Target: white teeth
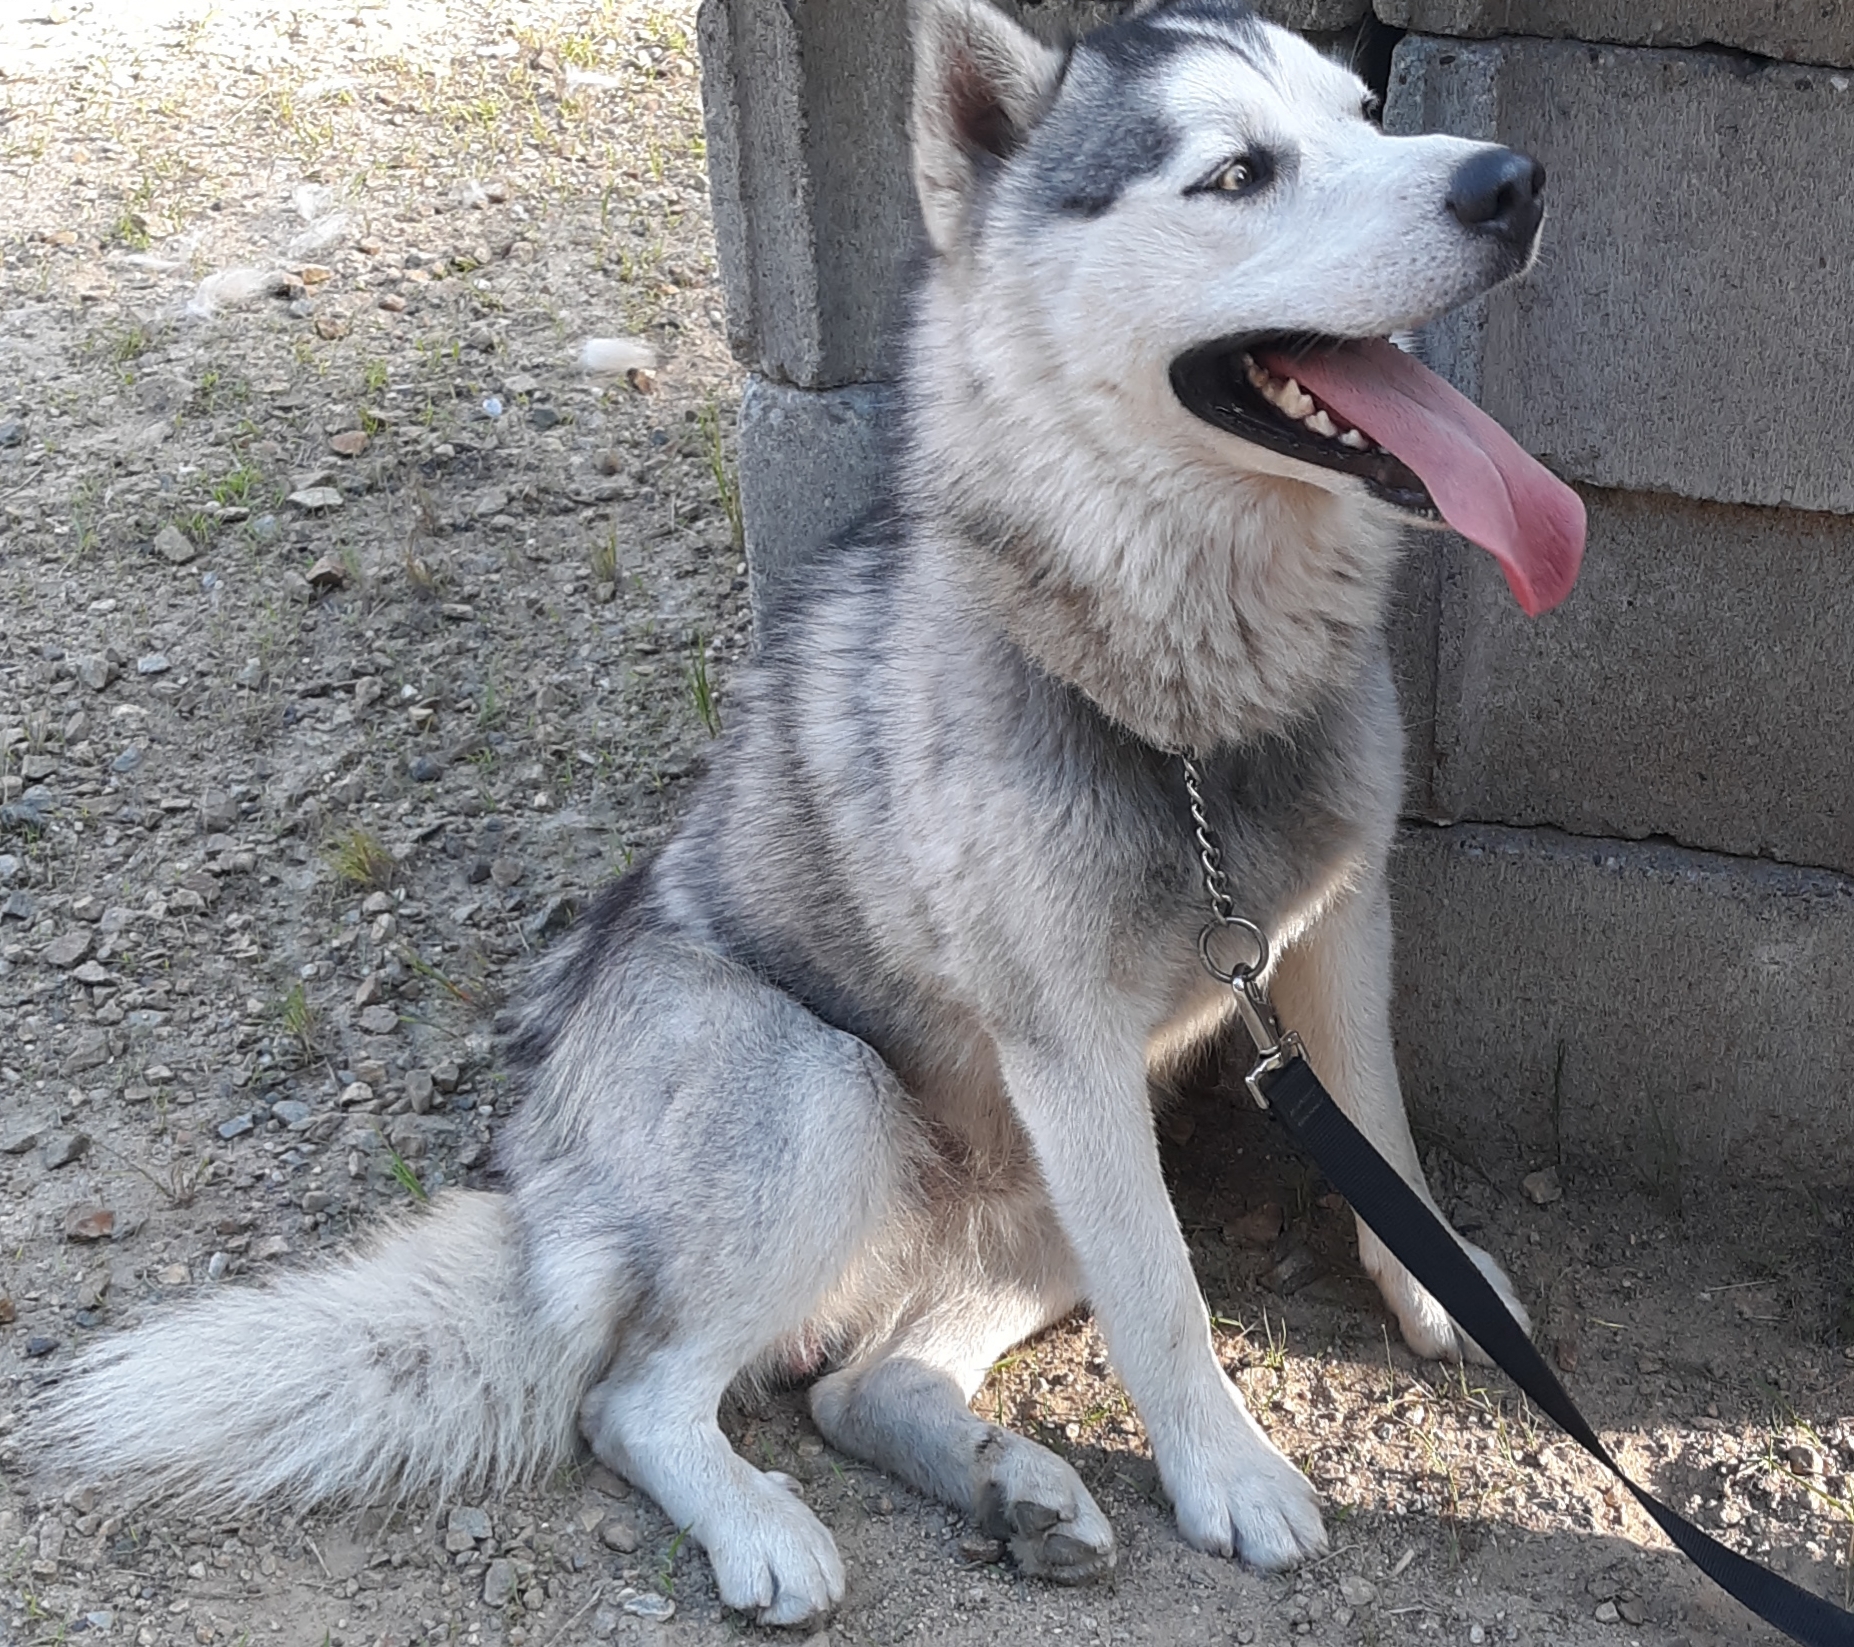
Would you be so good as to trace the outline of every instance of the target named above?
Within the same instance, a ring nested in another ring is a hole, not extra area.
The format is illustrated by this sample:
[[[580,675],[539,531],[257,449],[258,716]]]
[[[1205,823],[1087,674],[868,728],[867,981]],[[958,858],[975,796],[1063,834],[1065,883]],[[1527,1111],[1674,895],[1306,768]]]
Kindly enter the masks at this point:
[[[1282,394],[1277,403],[1289,416],[1298,420],[1306,418],[1316,410],[1317,403],[1294,379],[1284,379]]]
[[[1322,408],[1302,420],[1304,425],[1313,432],[1327,438],[1337,438],[1340,431],[1327,412]]]
[[[1355,450],[1364,450],[1368,448],[1369,443],[1367,439],[1359,430],[1353,428],[1346,430],[1338,436],[1339,443]]]

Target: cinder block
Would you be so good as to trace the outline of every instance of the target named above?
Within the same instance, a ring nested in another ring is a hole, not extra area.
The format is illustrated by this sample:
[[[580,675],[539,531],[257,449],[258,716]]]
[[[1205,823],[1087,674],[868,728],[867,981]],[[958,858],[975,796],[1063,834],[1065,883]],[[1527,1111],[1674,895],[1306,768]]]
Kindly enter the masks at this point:
[[[773,0],[703,0],[698,13],[711,191],[732,345],[738,356],[776,380],[806,387],[828,387],[882,376],[901,267],[917,245],[918,215],[908,177],[905,131],[909,66],[905,8],[898,0],[809,0],[801,8]]]
[[[1563,607],[1536,621],[1519,613],[1492,558],[1456,539],[1446,555],[1440,604],[1434,743],[1436,816],[1558,826],[1586,835],[1670,838],[1689,846],[1854,872],[1854,766],[1843,748],[1854,725],[1854,661],[1849,655],[1849,613],[1854,611],[1854,522],[1841,516],[1708,505],[1661,497],[1590,491],[1590,549],[1577,587]]]
[[[743,395],[738,440],[740,482],[756,640],[776,621],[782,586],[808,577],[820,552],[879,501],[884,483],[889,397],[882,385],[860,385],[826,391],[802,390],[752,377]]]
[[[1524,35],[1664,47],[1722,46],[1789,61],[1854,66],[1854,10],[1842,0],[1684,0],[1678,5],[1646,6],[1638,0],[1376,0],[1376,14],[1387,23],[1425,33],[1485,38],[1500,35]]]
[[[1395,1029],[1401,1071],[1417,1124],[1466,1141],[1471,1151],[1535,1164],[1626,1161],[1659,1189],[1680,1193],[1727,1174],[1742,1181],[1782,1176],[1807,1185],[1847,1180],[1854,1156],[1854,883],[1837,875],[1650,846],[1579,840],[1553,832],[1466,826],[1405,829],[1393,865],[1397,934]]]
[[[1530,449],[1571,480],[1721,501],[1854,512],[1854,465],[1847,461],[1847,430],[1854,425],[1854,311],[1847,300],[1854,269],[1854,190],[1827,157],[1854,153],[1854,75],[1728,57],[1526,40],[1479,44],[1409,37],[1396,48],[1386,123],[1395,131],[1447,129],[1508,143],[1538,156],[1551,176],[1545,250],[1528,278],[1434,327],[1437,361]]]

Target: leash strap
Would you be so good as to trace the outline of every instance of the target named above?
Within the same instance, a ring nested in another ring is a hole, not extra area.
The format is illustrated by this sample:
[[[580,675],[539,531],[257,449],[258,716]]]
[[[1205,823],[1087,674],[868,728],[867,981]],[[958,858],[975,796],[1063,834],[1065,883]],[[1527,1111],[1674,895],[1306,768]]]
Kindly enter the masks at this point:
[[[1765,1621],[1806,1647],[1854,1647],[1854,1616],[1723,1545],[1636,1484],[1618,1465],[1513,1316],[1443,1223],[1338,1108],[1296,1047],[1275,1067],[1258,1070],[1250,1083],[1367,1225],[1466,1332],[1558,1426],[1611,1471],[1672,1542],[1725,1591]]]

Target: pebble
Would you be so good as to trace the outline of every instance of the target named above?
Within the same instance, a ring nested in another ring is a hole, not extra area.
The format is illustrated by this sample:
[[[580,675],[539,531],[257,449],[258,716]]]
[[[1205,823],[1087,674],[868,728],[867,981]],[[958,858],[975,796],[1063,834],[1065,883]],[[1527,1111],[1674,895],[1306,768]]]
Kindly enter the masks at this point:
[[[473,1542],[489,1540],[493,1535],[493,1526],[488,1511],[481,1506],[456,1506],[448,1513],[447,1533],[466,1537]]]
[[[345,1108],[370,1102],[374,1096],[374,1089],[369,1083],[358,1081],[354,1081],[347,1084],[339,1094],[338,1103]]]
[[[311,589],[325,592],[344,587],[348,581],[348,571],[340,561],[331,556],[325,555],[318,558],[309,569],[306,580]]]
[[[67,970],[76,966],[89,955],[92,943],[92,934],[82,929],[75,929],[60,936],[42,951],[41,958],[49,965],[61,970]]]
[[[208,1262],[207,1273],[209,1279],[215,1281],[222,1279],[230,1267],[230,1255],[222,1250],[212,1254]]]
[[[162,1286],[182,1286],[190,1281],[190,1273],[185,1263],[174,1263],[164,1267],[158,1272],[157,1279]]]
[[[199,810],[202,824],[209,830],[229,830],[237,824],[239,814],[237,801],[224,790],[209,787],[200,795]]]
[[[306,512],[321,512],[341,507],[344,501],[339,490],[331,486],[311,486],[288,494],[287,502]]]
[[[1813,1475],[1816,1471],[1818,1463],[1817,1456],[1813,1449],[1804,1445],[1793,1445],[1784,1450],[1783,1457],[1792,1470],[1804,1475]]]
[[[1347,1605],[1356,1608],[1366,1606],[1376,1600],[1378,1590],[1372,1582],[1358,1575],[1343,1575],[1339,1581],[1339,1589],[1342,1597]]]
[[[19,1131],[11,1133],[0,1141],[0,1154],[19,1155],[26,1153],[38,1145],[43,1135],[37,1128],[28,1127]]]
[[[144,751],[137,747],[131,746],[117,755],[110,764],[110,771],[120,775],[131,773],[141,765],[144,757]]]
[[[430,1111],[433,1099],[434,1081],[430,1070],[416,1069],[407,1073],[404,1083],[405,1094],[414,1113],[423,1115]]]
[[[446,1059],[431,1066],[431,1077],[438,1090],[447,1094],[455,1092],[461,1080],[461,1069],[454,1060]]]
[[[1005,1550],[1002,1541],[977,1535],[966,1535],[959,1540],[957,1548],[961,1560],[972,1564],[989,1565],[1001,1562]]]
[[[515,1594],[518,1582],[517,1570],[513,1561],[499,1558],[490,1562],[485,1571],[482,1596],[485,1605],[498,1608],[507,1604]]]
[[[73,1163],[83,1158],[91,1144],[90,1136],[80,1131],[52,1135],[44,1144],[43,1159],[47,1168],[55,1170]]]
[[[435,782],[443,776],[444,765],[440,760],[428,755],[420,755],[412,760],[408,767],[408,774],[414,781],[424,783]]]
[[[1604,1601],[1597,1606],[1594,1611],[1594,1617],[1598,1623],[1613,1624],[1619,1621],[1620,1617],[1619,1609],[1615,1603],[1610,1601]]]
[[[64,1218],[63,1228],[66,1240],[86,1242],[101,1241],[114,1232],[116,1216],[113,1210],[92,1204],[80,1204],[69,1209]]]
[[[167,673],[171,667],[170,661],[165,653],[155,652],[138,657],[136,664],[137,673],[143,676],[153,676]]]
[[[312,1117],[311,1107],[305,1101],[294,1099],[283,1099],[271,1106],[271,1117],[287,1128],[298,1130],[308,1125]]]
[[[543,404],[533,407],[529,414],[529,423],[538,431],[545,431],[556,427],[561,421],[561,414],[552,406]]]
[[[621,1553],[633,1553],[638,1547],[640,1541],[638,1531],[630,1522],[617,1518],[611,1518],[602,1522],[598,1530],[598,1536],[608,1549]]]
[[[0,1326],[13,1324],[16,1319],[16,1307],[13,1301],[9,1296],[0,1293]]]
[[[153,547],[164,559],[174,564],[186,564],[196,559],[199,551],[197,545],[176,527],[171,524],[162,528],[155,537]]]
[[[220,1124],[216,1129],[217,1134],[222,1141],[229,1141],[252,1131],[255,1124],[251,1114],[246,1113],[231,1118]]]
[[[58,1348],[61,1341],[57,1338],[45,1335],[32,1335],[27,1338],[24,1348],[24,1355],[29,1358],[37,1358],[48,1354]]]
[[[340,456],[352,458],[362,455],[370,444],[369,437],[363,430],[348,430],[331,437],[330,448]]]
[[[666,1623],[675,1616],[676,1603],[668,1597],[657,1594],[639,1593],[622,1599],[620,1605],[625,1613],[653,1622]]]
[[[361,1010],[358,1019],[359,1026],[364,1033],[371,1035],[390,1035],[398,1029],[399,1019],[396,1009],[386,1005],[377,1005]]]
[[[93,987],[109,983],[113,977],[109,970],[93,959],[81,964],[72,971],[70,976],[79,983]]]
[[[1544,1168],[1526,1175],[1522,1180],[1522,1190],[1535,1205],[1543,1206],[1551,1204],[1561,1199],[1563,1192],[1557,1173],[1554,1168]]]
[[[104,655],[90,655],[74,660],[74,670],[77,677],[84,686],[93,691],[103,691],[114,679],[118,671],[116,665]]]
[[[1228,1221],[1223,1226],[1225,1237],[1247,1246],[1271,1246],[1279,1236],[1284,1225],[1283,1209],[1279,1203],[1267,1200],[1236,1218]]]
[[[25,437],[25,425],[18,419],[8,419],[0,422],[0,447],[10,448],[19,445]]]

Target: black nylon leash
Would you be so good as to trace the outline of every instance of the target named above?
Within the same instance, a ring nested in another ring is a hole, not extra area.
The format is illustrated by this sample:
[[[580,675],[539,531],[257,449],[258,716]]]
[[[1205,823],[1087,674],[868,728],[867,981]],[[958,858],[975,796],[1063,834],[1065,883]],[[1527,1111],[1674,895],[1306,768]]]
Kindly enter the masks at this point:
[[[1258,1055],[1245,1083],[1258,1105],[1275,1113],[1367,1226],[1461,1327],[1541,1410],[1613,1474],[1676,1546],[1727,1593],[1769,1624],[1806,1647],[1854,1647],[1854,1615],[1726,1547],[1639,1486],[1620,1468],[1508,1309],[1445,1225],[1338,1107],[1312,1070],[1297,1034],[1281,1029],[1262,981],[1270,962],[1270,942],[1261,928],[1237,915],[1203,800],[1201,772],[1190,755],[1180,756],[1211,919],[1199,935],[1199,954],[1209,974],[1228,987]],[[1218,946],[1231,935],[1253,950],[1253,959],[1220,965]]]
[[[1854,1616],[1725,1546],[1635,1483],[1613,1458],[1506,1306],[1448,1229],[1336,1105],[1297,1047],[1276,1067],[1258,1071],[1250,1084],[1359,1216],[1465,1331],[1537,1406],[1614,1475],[1671,1541],[1717,1584],[1756,1615],[1806,1647],[1854,1647]]]

